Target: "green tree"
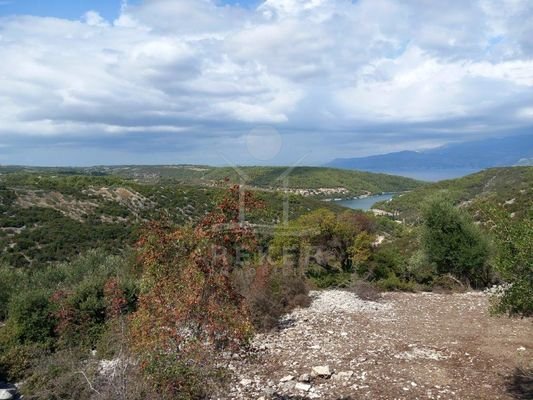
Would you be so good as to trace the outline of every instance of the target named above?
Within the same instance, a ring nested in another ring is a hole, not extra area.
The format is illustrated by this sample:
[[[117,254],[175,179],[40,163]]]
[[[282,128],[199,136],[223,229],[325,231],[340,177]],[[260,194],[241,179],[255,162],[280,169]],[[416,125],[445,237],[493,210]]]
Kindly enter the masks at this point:
[[[490,281],[490,271],[488,267],[489,247],[488,242],[482,232],[464,212],[454,206],[444,198],[436,197],[428,201],[423,208],[424,226],[422,237],[422,246],[430,263],[435,263],[438,274],[450,274],[476,287],[482,287]]]
[[[482,209],[489,222],[489,227],[494,237],[497,249],[495,261],[497,270],[505,282],[509,284],[501,296],[496,297],[493,306],[493,310],[499,313],[506,313],[512,315],[533,316],[533,221],[530,215],[521,220],[514,220],[504,208],[495,206]]]

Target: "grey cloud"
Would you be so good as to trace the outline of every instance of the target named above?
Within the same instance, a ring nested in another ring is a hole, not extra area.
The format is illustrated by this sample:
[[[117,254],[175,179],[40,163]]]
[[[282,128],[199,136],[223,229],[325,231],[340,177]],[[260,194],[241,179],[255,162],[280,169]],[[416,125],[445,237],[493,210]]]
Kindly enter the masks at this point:
[[[359,155],[389,149],[430,146],[480,135],[504,135],[533,127],[533,4],[526,0],[491,0],[442,2],[377,0],[267,0],[256,9],[225,5],[211,0],[147,0],[138,5],[126,7],[117,21],[106,21],[93,11],[80,21],[24,16],[0,18],[0,144],[4,159],[13,161],[24,150],[36,156],[39,146],[46,151],[66,149],[76,154],[82,148],[103,150],[98,159],[116,154],[123,161],[149,148],[155,161],[179,156],[191,162],[216,162],[219,149],[241,162],[252,162],[245,150],[243,137],[257,125],[270,125],[282,132],[287,150],[275,162],[290,163],[290,156],[325,148],[329,159],[351,150]],[[325,152],[314,152],[309,162],[327,161]]]

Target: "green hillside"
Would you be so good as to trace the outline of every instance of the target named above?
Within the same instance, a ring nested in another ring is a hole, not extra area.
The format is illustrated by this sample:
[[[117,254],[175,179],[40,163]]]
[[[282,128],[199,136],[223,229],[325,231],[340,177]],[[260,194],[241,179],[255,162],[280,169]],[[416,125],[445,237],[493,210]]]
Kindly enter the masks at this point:
[[[135,241],[138,229],[147,221],[163,217],[180,224],[196,220],[211,210],[224,189],[219,187],[194,186],[175,182],[143,183],[113,175],[93,176],[86,171],[84,175],[75,175],[73,170],[45,169],[34,170],[4,169],[0,178],[0,261],[19,266],[66,260],[89,249],[97,248],[116,253]],[[265,204],[264,208],[247,217],[254,223],[273,224],[282,219],[284,194],[259,190],[257,195]],[[289,218],[293,218],[317,208],[325,207],[335,210],[342,210],[338,205],[290,194]]]
[[[291,170],[285,167],[245,167],[241,169],[249,178],[249,184],[263,188],[282,188],[281,176],[288,172],[288,187],[296,189],[341,188],[345,188],[353,195],[359,195],[368,192],[374,193],[407,191],[422,185],[421,182],[408,178],[383,174],[318,167],[297,167]],[[237,173],[231,168],[219,168],[211,170],[203,179],[218,180],[226,177],[235,182],[238,178]]]
[[[408,178],[383,174],[319,167],[296,167],[292,169],[288,167],[238,167],[238,171],[231,167],[214,167],[198,165],[176,165],[174,166],[107,166],[83,168],[44,168],[14,167],[0,168],[4,173],[22,170],[26,172],[65,175],[115,176],[144,183],[176,183],[199,186],[218,186],[227,178],[230,182],[239,183],[243,181],[250,186],[267,190],[280,190],[283,186],[282,176],[287,176],[288,189],[315,189],[301,194],[311,197],[323,198],[334,197],[351,197],[367,193],[398,192],[411,190],[425,183]],[[335,189],[329,192],[321,191],[317,189]]]
[[[415,222],[420,216],[420,207],[428,197],[438,194],[444,195],[458,206],[473,210],[483,202],[504,205],[506,210],[517,219],[533,215],[533,167],[509,167],[507,168],[492,168],[461,178],[443,181],[421,187],[396,197],[390,201],[376,204],[375,208],[398,213],[400,219],[404,219],[409,222]]]

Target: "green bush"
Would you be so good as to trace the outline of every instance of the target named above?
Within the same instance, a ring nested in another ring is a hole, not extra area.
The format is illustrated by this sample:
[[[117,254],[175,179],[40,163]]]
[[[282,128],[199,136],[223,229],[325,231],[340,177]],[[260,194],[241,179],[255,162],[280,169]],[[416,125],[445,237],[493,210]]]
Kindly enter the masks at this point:
[[[496,242],[496,267],[502,279],[508,284],[502,295],[493,300],[493,311],[513,315],[529,316],[533,315],[533,219],[530,215],[521,220],[514,220],[503,207],[485,207],[482,211],[490,222],[489,227]]]
[[[376,217],[357,211],[346,211],[338,215],[327,209],[318,209],[300,217],[288,225],[279,228],[270,243],[269,253],[276,262],[283,263],[290,263],[304,270],[312,282],[318,287],[323,288],[331,286],[346,286],[355,267],[366,262],[372,252],[372,243],[376,226]]]
[[[23,379],[31,373],[31,371],[39,361],[50,354],[50,348],[46,345],[36,343],[28,344],[16,344],[6,345],[6,343],[1,343],[6,339],[0,331],[0,381],[4,380],[11,381],[18,381]]]
[[[38,361],[39,354],[33,351],[35,346],[40,346],[45,349],[55,350],[67,348],[76,348],[85,351],[96,346],[112,317],[108,315],[109,299],[106,298],[105,285],[112,279],[120,283],[118,289],[124,298],[121,312],[128,313],[135,309],[138,291],[138,280],[127,257],[110,256],[101,251],[91,251],[71,262],[48,265],[38,269],[21,269],[0,267],[0,311],[5,319],[5,326],[0,327],[0,367],[4,376],[20,376],[22,372]]]
[[[348,272],[340,271],[328,271],[321,268],[315,266],[309,269],[307,275],[312,285],[320,289],[324,289],[332,287],[337,288],[343,288],[349,286],[351,281],[352,273]]]
[[[409,259],[407,265],[407,272],[409,276],[409,279],[413,280],[421,284],[431,284],[437,275],[437,268],[435,264],[430,261],[426,253],[422,250],[417,250]]]
[[[155,390],[158,394],[157,398],[164,400],[197,400],[210,398],[219,391],[227,377],[227,372],[223,367],[200,368],[193,364],[176,358],[175,356],[162,354],[155,354],[146,362],[144,372],[149,375]],[[207,359],[205,365],[210,365]]]
[[[418,288],[415,282],[402,280],[395,275],[396,274],[391,273],[387,278],[379,280],[376,285],[383,290],[388,291],[401,291],[414,292],[418,290]]]
[[[426,203],[423,214],[424,218],[424,228],[422,236],[422,246],[430,263],[435,264],[438,274],[451,274],[469,284],[475,287],[482,287],[491,281],[490,270],[488,266],[489,250],[488,242],[480,229],[470,219],[467,214],[456,208],[448,201],[442,198],[433,198]]]
[[[8,305],[12,295],[18,292],[19,288],[25,277],[22,271],[4,265],[0,265],[0,321],[4,321],[7,317],[8,311]]]
[[[10,301],[8,311],[8,318],[6,326],[6,330],[11,333],[12,338],[17,344],[40,343],[48,343],[54,335],[55,320],[52,317],[53,313],[52,306],[50,302],[50,292],[43,290],[36,290],[34,291],[25,291],[15,294]]]

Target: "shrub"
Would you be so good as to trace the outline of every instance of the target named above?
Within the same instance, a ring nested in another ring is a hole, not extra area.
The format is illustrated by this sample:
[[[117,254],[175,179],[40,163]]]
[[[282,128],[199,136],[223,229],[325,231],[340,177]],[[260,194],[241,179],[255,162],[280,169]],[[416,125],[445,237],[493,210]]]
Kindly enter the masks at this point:
[[[253,265],[243,270],[236,271],[234,278],[239,291],[244,297],[250,313],[252,323],[257,330],[264,331],[277,327],[281,316],[296,307],[308,307],[311,301],[308,295],[309,290],[304,275],[296,272],[291,265],[278,266],[261,264],[257,266]]]
[[[369,282],[361,280],[357,280],[351,284],[348,288],[348,290],[356,295],[363,300],[372,301],[376,301],[381,300],[382,296],[380,292],[375,285]]]
[[[430,261],[426,253],[421,250],[417,250],[411,257],[408,262],[407,267],[407,273],[410,279],[415,281],[421,284],[431,284],[437,275],[437,269],[435,264]]]
[[[123,257],[109,256],[102,252],[92,251],[71,262],[44,266],[38,269],[24,270],[4,267],[0,269],[0,276],[7,278],[0,281],[0,287],[4,282],[9,289],[8,293],[1,291],[3,307],[7,307],[7,318],[5,326],[0,327],[0,369],[3,375],[20,378],[28,372],[28,379],[39,369],[47,378],[36,379],[33,385],[45,384],[48,378],[53,379],[56,370],[50,369],[50,374],[44,372],[40,365],[49,362],[55,357],[54,352],[66,349],[86,353],[101,340],[102,333],[116,316],[117,304],[122,314],[130,313],[135,307],[137,291],[134,274],[126,267],[127,263]]]
[[[440,198],[433,198],[428,201],[424,208],[424,229],[422,237],[422,245],[429,262],[435,264],[438,274],[451,274],[464,281],[476,287],[485,286],[491,279],[488,264],[489,249],[488,242],[481,231],[464,212],[456,208],[447,200]]]
[[[409,281],[404,281],[397,277],[395,274],[391,273],[387,278],[380,280],[375,284],[383,290],[390,291],[398,291],[417,292],[418,288],[415,282]]]
[[[11,335],[12,340],[16,343],[20,344],[39,343],[49,343],[54,334],[55,319],[52,316],[52,306],[49,300],[50,292],[43,290],[20,292],[13,296],[9,304],[9,308],[8,312],[9,318],[6,325],[6,329]]]
[[[14,381],[18,381],[25,378],[38,361],[42,358],[46,357],[49,353],[49,349],[47,345],[35,343],[27,344],[9,344],[5,343],[6,337],[0,337],[0,380]]]
[[[369,257],[372,250],[373,233],[375,229],[375,218],[361,212],[348,211],[336,216],[332,211],[325,209],[320,209],[304,215],[289,224],[278,229],[271,242],[269,250],[272,257],[278,263],[291,263],[300,268],[305,269],[307,275],[315,285],[322,288],[330,286],[344,286],[349,282],[349,278],[354,266],[365,262]]]
[[[149,224],[139,242],[138,260],[143,272],[143,290],[140,295],[138,308],[132,319],[131,334],[133,349],[140,358],[146,374],[160,390],[163,396],[176,399],[181,394],[196,398],[204,396],[195,391],[195,387],[208,388],[207,377],[218,370],[217,365],[224,349],[238,349],[248,341],[252,328],[244,300],[230,279],[236,266],[238,255],[252,250],[255,240],[251,227],[239,221],[242,204],[239,187],[234,186],[213,212],[208,215],[197,225],[178,228],[160,223]],[[244,198],[244,206],[247,210],[256,206],[254,198],[248,192]],[[189,386],[197,379],[201,384]]]
[[[453,293],[464,292],[468,289],[463,283],[456,278],[450,274],[442,275],[435,278],[432,284],[432,291],[439,293]]]
[[[34,360],[31,373],[26,379],[22,388],[23,397],[35,400],[70,399],[85,400],[89,400],[93,398],[96,393],[91,387],[94,380],[98,373],[96,360],[89,360],[83,355],[87,354],[76,347],[66,350],[62,350]]]
[[[24,281],[24,274],[17,269],[2,265],[0,267],[0,321],[5,320],[8,314],[8,306],[10,299],[12,295],[18,293],[22,282]]]
[[[388,278],[391,274],[395,275],[405,275],[405,266],[406,262],[403,256],[397,246],[395,242],[384,244],[374,250],[371,257],[367,262],[359,264],[356,270],[359,276],[371,281],[376,281]]]
[[[479,211],[485,214],[485,219],[489,221],[489,227],[495,239],[496,245],[496,267],[501,276],[509,285],[501,297],[495,298],[493,302],[493,311],[512,315],[529,316],[533,315],[533,261],[532,257],[533,251],[533,221],[530,215],[521,220],[514,220],[503,207],[487,207]]]
[[[348,272],[340,271],[329,271],[325,269],[315,265],[316,266],[310,266],[307,273],[311,284],[315,287],[320,289],[324,289],[332,287],[339,288],[345,288],[350,284],[352,273]]]

